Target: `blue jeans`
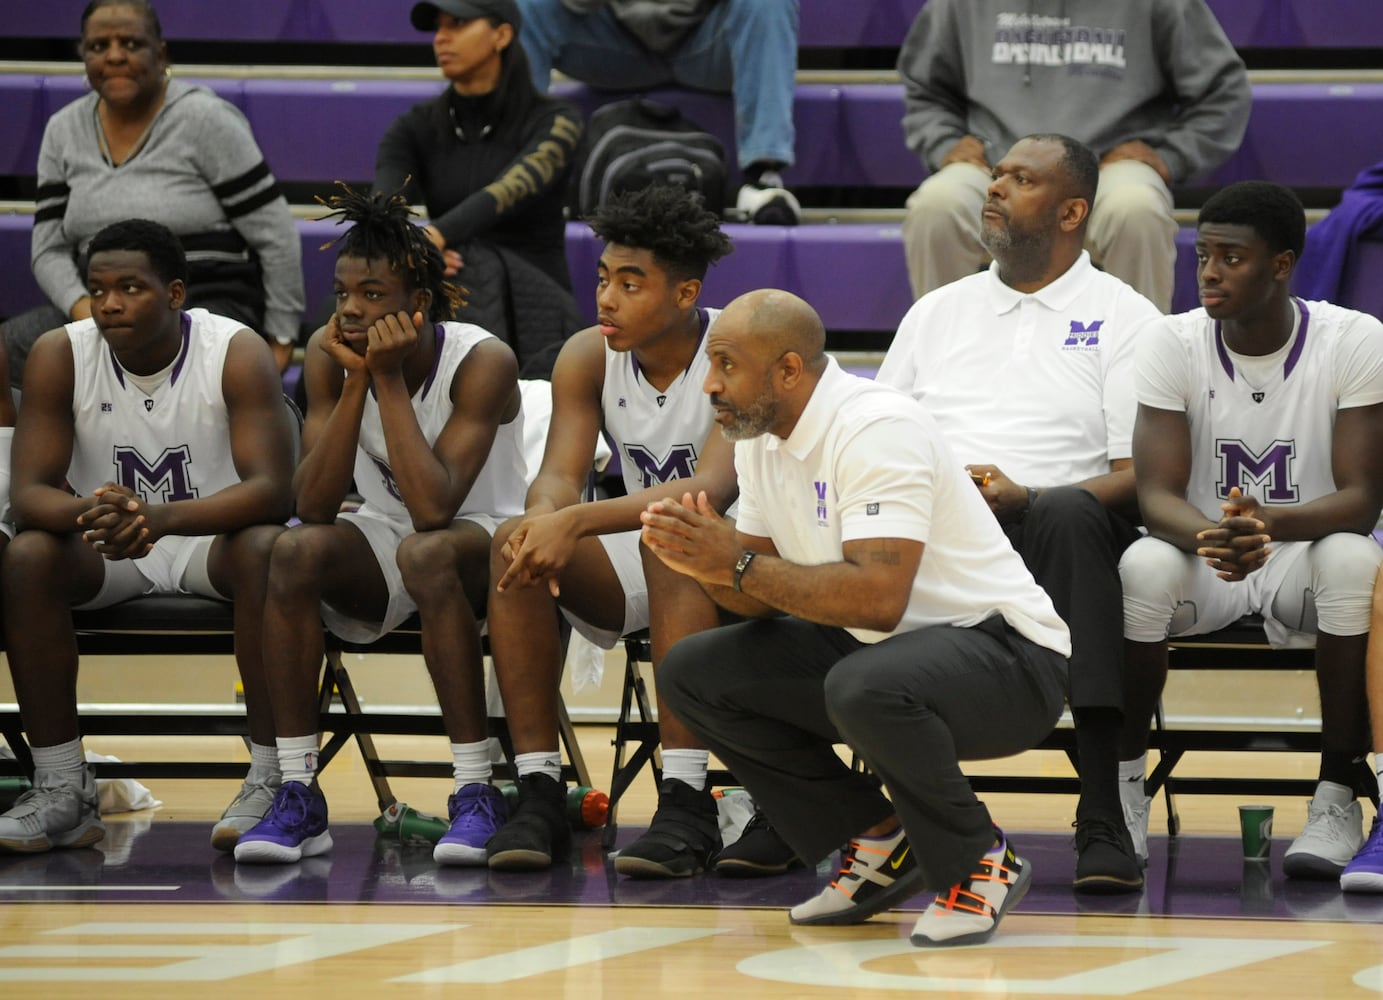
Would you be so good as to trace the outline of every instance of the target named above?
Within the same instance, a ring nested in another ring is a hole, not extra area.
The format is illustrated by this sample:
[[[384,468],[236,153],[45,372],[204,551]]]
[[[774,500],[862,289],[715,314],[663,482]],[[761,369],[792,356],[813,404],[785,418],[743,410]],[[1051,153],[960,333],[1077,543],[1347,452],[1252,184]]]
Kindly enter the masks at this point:
[[[793,110],[799,12],[798,0],[722,0],[670,53],[652,53],[620,25],[606,7],[590,15],[574,15],[557,0],[518,0],[523,20],[520,40],[531,63],[535,86],[545,93],[552,68],[598,89],[637,90],[671,84],[733,95],[739,164],[742,168],[758,161],[794,162]]]

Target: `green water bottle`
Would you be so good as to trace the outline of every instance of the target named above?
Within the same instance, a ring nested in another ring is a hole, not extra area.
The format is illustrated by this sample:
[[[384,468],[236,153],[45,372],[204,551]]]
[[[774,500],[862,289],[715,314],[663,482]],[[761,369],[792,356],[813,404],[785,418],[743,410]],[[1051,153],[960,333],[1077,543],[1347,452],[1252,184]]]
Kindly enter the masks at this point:
[[[397,839],[402,843],[436,844],[449,828],[448,822],[444,819],[420,812],[402,802],[394,802],[374,822],[374,826],[380,836]]]
[[[598,828],[605,825],[609,809],[608,795],[604,791],[588,786],[576,786],[566,789],[566,814],[571,828],[579,830]],[[518,802],[518,786],[514,784],[501,785],[501,790],[512,813]]]

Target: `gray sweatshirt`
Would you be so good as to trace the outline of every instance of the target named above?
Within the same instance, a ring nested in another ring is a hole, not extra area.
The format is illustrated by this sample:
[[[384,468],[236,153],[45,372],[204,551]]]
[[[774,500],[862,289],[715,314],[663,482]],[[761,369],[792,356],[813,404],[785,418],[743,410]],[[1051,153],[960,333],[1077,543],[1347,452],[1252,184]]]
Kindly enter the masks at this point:
[[[903,43],[898,65],[905,87],[904,131],[907,144],[934,170],[954,143],[969,133],[983,140],[988,161],[995,164],[1019,137],[1038,132],[1057,132],[1076,138],[1101,155],[1122,142],[1141,139],[1160,154],[1176,183],[1216,167],[1235,151],[1242,140],[1249,116],[1251,97],[1245,67],[1204,0],[927,0]]]
[[[51,303],[66,313],[87,291],[74,259],[96,233],[109,224],[131,218],[145,218],[162,223],[180,236],[236,230],[259,255],[266,299],[265,331],[256,331],[283,341],[296,341],[304,303],[300,242],[287,205],[241,111],[209,90],[172,79],[144,146],[117,168],[102,155],[96,116],[97,94],[87,94],[56,112],[47,123],[39,153],[37,202],[30,258],[36,279]]]

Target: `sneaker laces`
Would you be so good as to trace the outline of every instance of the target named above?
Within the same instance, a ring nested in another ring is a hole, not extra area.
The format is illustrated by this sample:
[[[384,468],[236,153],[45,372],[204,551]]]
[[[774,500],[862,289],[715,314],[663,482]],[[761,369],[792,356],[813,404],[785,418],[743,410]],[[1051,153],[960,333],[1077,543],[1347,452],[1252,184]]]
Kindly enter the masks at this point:
[[[262,780],[252,780],[248,778],[242,783],[242,787],[227,807],[227,811],[236,806],[244,803],[257,793],[262,791],[274,794],[275,790],[271,783],[271,779],[266,777]]]
[[[463,788],[451,796],[451,818],[453,822],[463,811],[470,816],[481,815],[495,825],[499,825],[499,819],[496,808],[496,796],[489,794],[487,790],[490,786],[482,784],[476,792],[465,793]]]
[[[272,806],[271,814],[274,824],[288,830],[305,825],[309,819],[309,804],[311,800],[311,794],[308,787],[299,782],[284,782],[276,794]]]
[[[898,877],[898,871],[891,875],[884,870],[887,859],[898,846],[894,843],[887,849],[865,847],[859,839],[851,839],[842,858],[842,867],[830,885],[849,896],[853,896],[853,892],[848,892],[839,884],[847,878],[856,883],[873,881],[877,884],[887,886]],[[872,864],[868,859],[861,859],[857,856],[863,851],[882,856],[882,860],[876,864]],[[871,874],[877,874],[877,878],[870,878]]]
[[[1346,843],[1358,835],[1353,832],[1353,824],[1345,806],[1332,803],[1320,805],[1313,803],[1308,808],[1307,827],[1316,826],[1324,826],[1328,832],[1321,835]]]
[[[1102,816],[1097,816],[1082,820],[1071,823],[1074,830],[1073,843],[1077,850],[1084,850],[1090,843],[1101,842],[1118,848],[1122,852],[1127,850],[1120,836],[1120,831],[1112,819]]]
[[[980,870],[937,897],[934,904],[941,913],[965,912],[997,920],[999,911],[985,896],[974,890],[975,882],[999,882],[1007,889],[1012,886],[1014,871],[1002,864],[1003,852],[997,861],[988,855],[980,860]]]
[[[764,812],[756,807],[741,834],[741,838],[747,836],[752,832],[760,831],[775,832],[775,828]]]

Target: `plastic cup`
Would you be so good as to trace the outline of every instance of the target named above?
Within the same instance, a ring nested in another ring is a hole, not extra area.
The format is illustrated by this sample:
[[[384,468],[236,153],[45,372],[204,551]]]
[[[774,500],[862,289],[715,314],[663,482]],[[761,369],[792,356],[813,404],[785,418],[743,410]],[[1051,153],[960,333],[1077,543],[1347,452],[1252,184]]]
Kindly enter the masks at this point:
[[[1273,807],[1264,805],[1241,805],[1239,808],[1244,861],[1269,861],[1272,833]]]

